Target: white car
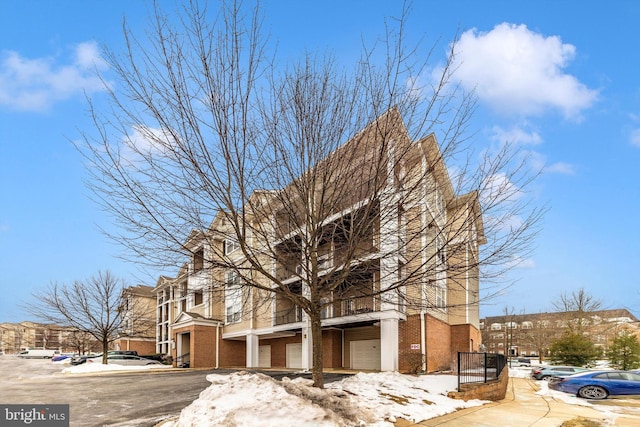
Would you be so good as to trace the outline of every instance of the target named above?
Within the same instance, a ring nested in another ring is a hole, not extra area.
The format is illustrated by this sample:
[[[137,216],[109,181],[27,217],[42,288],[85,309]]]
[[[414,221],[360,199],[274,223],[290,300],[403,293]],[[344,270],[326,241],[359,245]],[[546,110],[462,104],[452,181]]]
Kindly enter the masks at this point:
[[[112,354],[107,356],[107,364],[113,364],[129,366],[154,365],[161,365],[161,363],[155,360],[147,359],[137,356],[132,355],[116,354]],[[87,359],[87,363],[102,363],[102,356]]]

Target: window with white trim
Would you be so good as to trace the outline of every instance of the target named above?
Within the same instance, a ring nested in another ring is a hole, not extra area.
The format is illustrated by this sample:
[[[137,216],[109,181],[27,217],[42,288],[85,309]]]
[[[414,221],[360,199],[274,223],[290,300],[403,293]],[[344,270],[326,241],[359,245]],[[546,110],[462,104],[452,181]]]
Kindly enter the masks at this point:
[[[239,249],[239,244],[237,240],[232,238],[226,238],[224,244],[224,251],[225,255],[228,255],[234,252],[238,249]]]
[[[446,306],[446,297],[447,299],[446,290],[446,285],[443,283],[447,283],[446,282],[438,280],[437,282],[436,280],[435,297],[435,304],[437,308],[445,308]]]
[[[234,271],[229,271],[227,274],[225,286],[225,308],[226,322],[227,324],[239,322],[241,320],[242,298],[242,292],[241,279],[238,273]]]
[[[444,213],[444,197],[437,184],[436,183],[435,190],[435,195],[436,209],[437,213],[442,214]]]

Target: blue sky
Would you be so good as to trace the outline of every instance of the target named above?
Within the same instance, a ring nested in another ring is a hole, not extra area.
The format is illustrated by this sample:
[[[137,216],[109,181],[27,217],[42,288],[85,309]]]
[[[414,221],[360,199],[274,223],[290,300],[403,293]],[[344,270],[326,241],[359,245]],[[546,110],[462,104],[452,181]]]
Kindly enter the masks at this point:
[[[609,3],[605,9],[599,2],[539,1],[416,1],[409,23],[409,35],[431,44],[439,40],[434,60],[443,61],[448,41],[460,33],[459,56],[463,62],[457,76],[464,87],[477,87],[480,103],[472,125],[482,143],[511,139],[524,146],[545,169],[532,192],[535,202],[550,207],[533,254],[513,274],[520,282],[481,307],[481,316],[501,314],[506,306],[519,313],[552,310],[551,302],[557,295],[583,287],[610,308],[627,307],[639,317],[640,292],[636,271],[640,234],[638,211],[640,207],[640,46],[640,3],[631,0]],[[123,47],[121,24],[124,15],[135,30],[144,28],[150,2],[124,0],[98,1],[4,0],[0,2],[0,292],[0,322],[28,320],[19,305],[52,281],[67,283],[108,269],[135,285],[140,280],[154,286],[154,280],[138,276],[136,267],[117,258],[120,249],[99,233],[98,226],[110,227],[109,218],[88,197],[82,160],[70,141],[91,128],[84,92],[99,101],[105,97],[91,72],[91,64],[100,63],[100,45],[117,51]],[[359,50],[361,37],[369,40],[383,32],[384,17],[399,14],[401,3],[392,1],[265,1],[266,26],[278,44],[280,59],[296,58],[306,50],[333,51],[339,59],[352,60]]]

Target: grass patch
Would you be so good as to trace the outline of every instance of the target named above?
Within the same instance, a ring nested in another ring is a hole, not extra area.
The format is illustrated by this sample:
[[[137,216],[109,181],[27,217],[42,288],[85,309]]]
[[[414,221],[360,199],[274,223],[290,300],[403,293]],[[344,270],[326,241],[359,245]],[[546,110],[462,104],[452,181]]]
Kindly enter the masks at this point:
[[[561,427],[601,427],[602,425],[601,423],[596,421],[585,418],[579,417],[577,418],[572,420],[566,421],[561,424]]]
[[[401,396],[396,396],[391,394],[385,393],[381,393],[381,396],[383,396],[392,401],[395,403],[402,405],[405,405],[409,403],[409,399],[407,397]]]

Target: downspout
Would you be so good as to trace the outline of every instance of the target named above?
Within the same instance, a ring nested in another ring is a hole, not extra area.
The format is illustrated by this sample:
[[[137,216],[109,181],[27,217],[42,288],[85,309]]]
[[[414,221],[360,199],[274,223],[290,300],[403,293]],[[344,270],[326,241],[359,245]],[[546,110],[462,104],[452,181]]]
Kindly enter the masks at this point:
[[[426,319],[425,319],[427,299],[427,291],[425,282],[426,262],[427,232],[427,191],[425,179],[425,175],[427,171],[426,159],[424,154],[421,159],[422,193],[422,199],[423,199],[421,215],[421,225],[422,229],[421,234],[422,269],[421,286],[421,300],[420,323],[421,345],[421,370],[425,373],[427,372],[427,368],[426,329]]]
[[[220,344],[219,339],[220,323],[219,321],[216,325],[216,356],[215,369],[218,369],[219,367],[219,348]]]
[[[421,310],[420,315],[420,321],[421,343],[421,350],[422,368],[422,372],[426,372],[427,368],[427,364],[426,339],[426,327],[425,310]]]

